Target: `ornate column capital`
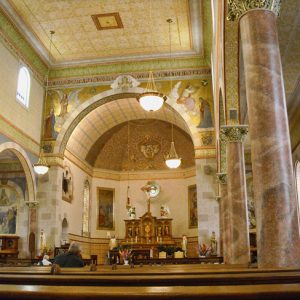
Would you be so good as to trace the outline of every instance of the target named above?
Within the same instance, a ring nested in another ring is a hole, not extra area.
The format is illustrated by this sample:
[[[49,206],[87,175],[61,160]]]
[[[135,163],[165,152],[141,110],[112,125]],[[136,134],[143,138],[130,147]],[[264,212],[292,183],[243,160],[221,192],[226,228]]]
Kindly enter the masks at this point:
[[[39,202],[37,201],[25,201],[25,203],[30,209],[33,208],[37,208],[39,206]]]
[[[240,16],[249,11],[255,9],[264,9],[273,11],[276,16],[278,16],[280,11],[281,0],[228,0],[228,11],[227,20],[234,21],[240,17]]]
[[[219,203],[221,199],[221,197],[222,196],[219,195],[215,196],[215,198]]]
[[[231,142],[243,142],[248,132],[248,126],[246,125],[234,125],[226,126],[228,125],[224,126],[221,126],[220,135],[220,137],[221,141],[226,143]]]
[[[217,178],[218,182],[218,183],[223,184],[227,184],[227,173],[216,173]]]

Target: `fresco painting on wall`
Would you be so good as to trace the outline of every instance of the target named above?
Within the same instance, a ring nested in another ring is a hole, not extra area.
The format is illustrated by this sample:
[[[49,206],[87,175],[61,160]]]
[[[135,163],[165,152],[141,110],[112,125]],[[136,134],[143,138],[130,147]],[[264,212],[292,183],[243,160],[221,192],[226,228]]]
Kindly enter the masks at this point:
[[[198,218],[197,199],[197,189],[196,185],[192,185],[188,187],[188,194],[189,220],[189,228],[197,228],[198,226]]]
[[[0,188],[0,234],[16,234],[17,212],[17,202],[18,196],[16,191],[12,188],[8,186],[1,185]]]
[[[171,92],[168,97],[169,98],[168,103],[172,106],[177,110],[183,112],[180,114],[185,114],[188,119],[198,128],[212,128],[213,126],[212,106],[211,89],[209,84],[207,80],[203,80],[200,82],[188,82],[180,81],[175,84]]]
[[[97,189],[98,199],[98,215],[97,230],[114,230],[114,189],[104,188],[99,188]]]

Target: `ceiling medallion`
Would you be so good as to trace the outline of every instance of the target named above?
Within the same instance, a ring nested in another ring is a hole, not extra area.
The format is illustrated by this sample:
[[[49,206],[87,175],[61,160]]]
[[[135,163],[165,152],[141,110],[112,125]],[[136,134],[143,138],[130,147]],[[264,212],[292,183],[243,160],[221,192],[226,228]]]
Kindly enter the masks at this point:
[[[91,17],[97,29],[98,30],[102,30],[115,29],[124,28],[121,18],[118,12],[113,13],[99,14],[91,15]]]

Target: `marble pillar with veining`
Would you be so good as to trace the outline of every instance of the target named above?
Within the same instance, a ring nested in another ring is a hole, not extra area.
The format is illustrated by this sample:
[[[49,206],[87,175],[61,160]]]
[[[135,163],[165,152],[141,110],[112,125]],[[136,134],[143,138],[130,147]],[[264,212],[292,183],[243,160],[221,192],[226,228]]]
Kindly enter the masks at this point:
[[[249,122],[249,128],[251,139],[251,148],[254,197],[256,211],[257,227],[258,267],[300,267],[300,259],[299,226],[298,219],[297,204],[293,171],[288,120],[281,62],[276,22],[276,11],[271,11],[272,7],[268,7],[268,1],[261,1],[265,9],[250,9],[244,11],[239,21],[242,47]],[[281,1],[272,1],[276,4]]]
[[[227,179],[228,205],[228,212],[229,226],[227,242],[227,263],[232,264],[248,264],[250,261],[250,249],[249,234],[248,217],[247,202],[246,179],[245,173],[244,150],[243,141],[247,133],[247,126],[239,125],[233,126],[221,126],[221,138],[226,144]]]
[[[217,173],[217,177],[219,185],[219,193],[220,225],[220,244],[221,250],[222,248],[221,254],[223,257],[224,263],[228,263],[229,250],[228,243],[229,238],[230,234],[230,229],[229,225],[230,225],[229,213],[228,208],[229,208],[228,204],[227,189],[227,177],[226,173]]]

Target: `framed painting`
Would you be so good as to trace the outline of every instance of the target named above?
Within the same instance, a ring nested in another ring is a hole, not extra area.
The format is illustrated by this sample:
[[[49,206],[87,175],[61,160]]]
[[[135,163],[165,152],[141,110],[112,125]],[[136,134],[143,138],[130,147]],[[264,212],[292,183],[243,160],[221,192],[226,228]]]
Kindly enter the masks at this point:
[[[197,228],[198,226],[198,218],[197,199],[197,186],[195,185],[190,185],[192,186],[188,186],[188,204],[189,214],[188,218],[189,222],[189,228]]]
[[[97,230],[114,230],[114,198],[115,190],[110,188],[106,188],[98,187],[97,190],[98,203],[97,210],[98,208],[97,215]]]

